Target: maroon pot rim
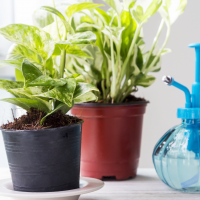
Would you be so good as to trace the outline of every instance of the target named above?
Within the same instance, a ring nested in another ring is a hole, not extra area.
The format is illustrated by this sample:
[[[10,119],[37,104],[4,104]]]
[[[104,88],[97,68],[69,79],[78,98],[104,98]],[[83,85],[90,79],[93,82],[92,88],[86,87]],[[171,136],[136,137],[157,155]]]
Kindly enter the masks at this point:
[[[146,105],[151,102],[147,101],[136,101],[136,102],[120,103],[113,103],[115,104],[107,103],[82,103],[76,104],[73,106],[84,107],[109,107],[120,106],[124,106],[139,105]]]
[[[69,127],[73,127],[78,125],[82,125],[84,123],[83,119],[82,121],[78,123],[65,126],[58,127],[54,128],[40,129],[26,130],[22,130],[8,129],[4,129],[0,128],[0,131],[9,132],[39,132],[48,131],[64,129]]]

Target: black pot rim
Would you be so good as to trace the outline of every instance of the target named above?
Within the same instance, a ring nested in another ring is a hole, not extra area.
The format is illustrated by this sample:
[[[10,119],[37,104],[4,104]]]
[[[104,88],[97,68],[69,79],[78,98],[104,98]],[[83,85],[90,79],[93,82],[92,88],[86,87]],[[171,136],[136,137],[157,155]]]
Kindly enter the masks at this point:
[[[58,127],[54,128],[40,129],[26,130],[20,130],[8,129],[4,129],[0,128],[0,131],[9,132],[36,132],[40,131],[43,132],[41,131],[56,130],[63,129],[67,127],[71,127],[82,124],[84,123],[83,119],[82,121],[78,123],[65,126]]]
[[[113,103],[115,104],[107,103],[83,103],[75,104],[76,106],[85,107],[108,107],[119,106],[123,106],[138,105],[142,105],[150,103],[149,101],[136,101],[136,102],[120,103]]]

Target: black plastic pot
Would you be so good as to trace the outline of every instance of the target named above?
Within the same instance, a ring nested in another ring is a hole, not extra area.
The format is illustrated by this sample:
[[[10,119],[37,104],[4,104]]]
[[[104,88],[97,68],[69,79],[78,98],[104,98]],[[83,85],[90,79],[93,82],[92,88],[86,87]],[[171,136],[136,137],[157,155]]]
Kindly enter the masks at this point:
[[[81,123],[64,127],[40,130],[19,131],[11,130],[2,130],[4,142],[13,183],[14,191],[35,192],[46,192],[61,191],[79,188],[80,164],[81,141],[82,125]]]

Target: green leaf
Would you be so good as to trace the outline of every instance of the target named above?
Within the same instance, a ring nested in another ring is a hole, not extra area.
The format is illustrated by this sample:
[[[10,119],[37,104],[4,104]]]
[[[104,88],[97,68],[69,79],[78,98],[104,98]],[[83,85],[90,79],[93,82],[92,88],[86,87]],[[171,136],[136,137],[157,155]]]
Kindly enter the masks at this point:
[[[55,113],[60,110],[61,110],[62,113],[65,114],[74,106],[72,104],[72,107],[70,107],[63,103],[59,103],[57,107],[46,115],[47,116],[43,117],[40,123],[41,124],[43,124],[47,117],[53,114],[54,113]]]
[[[39,110],[46,112],[49,112],[49,110],[44,104],[39,101],[30,99],[22,98],[8,98],[6,99],[1,99],[1,101],[7,102],[13,104],[22,108],[26,110],[30,110],[32,108],[37,108],[35,109]]]
[[[21,70],[21,62],[17,60],[1,60],[0,63],[0,68],[3,67],[9,67],[10,66],[15,68],[19,70]]]
[[[181,11],[181,15],[183,13],[185,9],[187,4],[187,0],[180,0],[180,3],[178,8],[177,9],[177,10]]]
[[[154,83],[156,78],[154,76],[150,75],[145,75],[141,73],[142,74],[140,74],[136,77],[135,86],[139,86],[148,87]]]
[[[17,69],[15,69],[15,77],[17,81],[24,82],[24,78],[22,73],[23,72]]]
[[[136,21],[134,20],[129,12],[124,10],[121,15],[121,21],[122,27],[126,27],[125,28],[122,33],[122,40],[121,38],[122,44],[121,43],[122,54],[123,58],[125,58],[128,53],[131,43],[131,42],[133,39],[137,25]]]
[[[137,10],[133,10],[132,13],[135,19],[138,23],[142,23],[143,16],[144,14],[143,9],[139,4],[136,9]]]
[[[74,99],[78,98],[87,93],[91,91],[95,91],[99,92],[99,90],[94,86],[90,84],[86,83],[78,83],[74,94]]]
[[[25,86],[29,85],[27,84],[33,81],[39,77],[43,75],[42,73],[37,67],[27,60],[24,60],[22,64],[22,72],[25,79]]]
[[[127,5],[129,9],[129,10],[133,8],[136,3],[136,0],[131,0],[131,3],[130,1],[128,5]]]
[[[33,51],[37,54],[41,56],[44,59],[42,60],[46,60],[52,55],[54,48],[54,43],[51,42],[52,39],[50,35],[44,31],[36,27],[22,24],[12,24],[0,29],[0,34],[10,41],[21,45]]]
[[[93,77],[93,79],[94,79],[98,82],[100,82],[102,80],[102,76],[101,72],[102,66],[104,59],[103,55],[99,48],[97,46],[91,45],[87,45],[83,50],[91,57],[94,59],[88,59],[86,60],[87,64],[89,67],[90,71],[87,72],[89,75]]]
[[[162,50],[162,55],[164,55],[173,51],[170,50],[172,49],[166,48]]]
[[[76,103],[82,103],[92,101],[97,101],[98,99],[96,95],[91,92],[88,92],[80,96],[75,98],[74,101]]]
[[[77,74],[75,74],[70,77],[68,78],[75,78],[75,79],[77,83],[80,82],[84,82],[85,81],[85,77],[84,79],[83,75]]]
[[[98,8],[94,9],[100,14],[100,15],[97,15],[100,16],[101,14],[102,17],[104,19],[105,23],[105,25],[109,25],[110,21],[111,21],[111,17],[103,10]]]
[[[123,7],[119,0],[102,0],[109,5],[111,7],[117,12],[118,16],[120,16],[122,12],[122,7]]]
[[[58,16],[60,19],[65,20],[66,20],[64,16],[63,16],[61,12],[54,8],[49,6],[43,6],[39,8],[42,10],[44,10],[52,13]]]
[[[56,15],[60,18],[64,25],[66,29],[66,31],[70,33],[70,34],[74,34],[74,31],[70,24],[66,21],[65,17],[63,16],[61,12],[54,8],[49,6],[42,6],[40,9],[48,11]]]
[[[12,81],[8,80],[0,79],[0,89],[5,89],[3,90],[12,89],[19,88],[23,88],[24,84],[23,82],[16,81]]]
[[[67,83],[64,86],[56,87],[53,89],[45,93],[43,93],[36,96],[45,97],[46,97],[59,100],[60,101],[66,104],[70,107],[72,106],[73,99],[74,93],[76,86],[76,80],[73,78],[69,78],[71,79],[67,79]]]
[[[65,12],[68,17],[70,17],[75,13],[85,9],[93,9],[101,6],[105,6],[102,4],[86,3],[80,3],[78,4],[74,4],[68,7]]]

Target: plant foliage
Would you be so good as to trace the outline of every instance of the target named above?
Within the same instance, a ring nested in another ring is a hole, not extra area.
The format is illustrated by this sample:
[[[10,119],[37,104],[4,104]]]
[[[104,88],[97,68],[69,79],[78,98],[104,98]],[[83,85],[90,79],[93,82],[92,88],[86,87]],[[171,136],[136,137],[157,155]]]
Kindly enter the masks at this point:
[[[124,0],[121,2],[118,0],[102,0],[111,7],[107,12],[99,8],[100,4],[94,4],[92,1],[84,0],[80,3],[74,4],[67,7],[65,12],[70,24],[77,34],[87,33],[87,31],[92,31],[97,37],[96,46],[91,44],[86,46],[82,45],[83,51],[95,59],[87,58],[67,57],[68,63],[66,70],[68,74],[78,73],[83,75],[89,83],[96,85],[100,90],[100,100],[104,102],[113,102],[120,103],[124,101],[132,92],[137,91],[137,86],[147,87],[154,83],[155,79],[151,72],[158,72],[161,68],[161,56],[171,50],[165,48],[170,34],[171,26],[186,7],[187,0],[179,0],[175,1],[171,0]],[[161,22],[150,50],[145,50],[145,44],[142,32],[143,25],[158,11],[162,16]],[[162,46],[158,48],[158,40],[165,24],[167,27],[166,37]],[[53,38],[57,40],[55,29],[55,25],[54,23],[44,28],[48,33],[53,34]],[[61,23],[59,26],[59,35],[63,36],[64,27]]]
[[[51,21],[47,23],[44,29],[32,26],[21,24],[12,24],[0,29],[0,34],[10,41],[14,43],[8,53],[6,60],[0,61],[0,67],[11,66],[15,67],[17,81],[0,80],[0,88],[6,90],[12,94],[15,98],[1,99],[1,101],[9,102],[26,110],[33,108],[46,112],[46,116],[41,121],[41,125],[47,117],[60,109],[64,115],[73,107],[74,103],[78,103],[97,100],[97,96],[92,92],[99,90],[94,86],[84,82],[84,77],[76,73],[69,75],[65,72],[67,61],[66,57],[83,58],[93,59],[82,49],[88,45],[96,42],[96,35],[90,31],[80,33],[76,33],[68,21],[59,11],[52,7],[43,7],[40,9],[49,11],[54,17]],[[47,30],[51,31],[48,26],[53,25],[57,26],[56,33],[57,34],[54,39],[51,34],[46,31]],[[39,23],[42,23],[41,27],[43,27],[45,23],[41,20],[35,20]],[[58,33],[61,28],[62,30],[62,34]],[[56,16],[61,20],[57,21]]]

